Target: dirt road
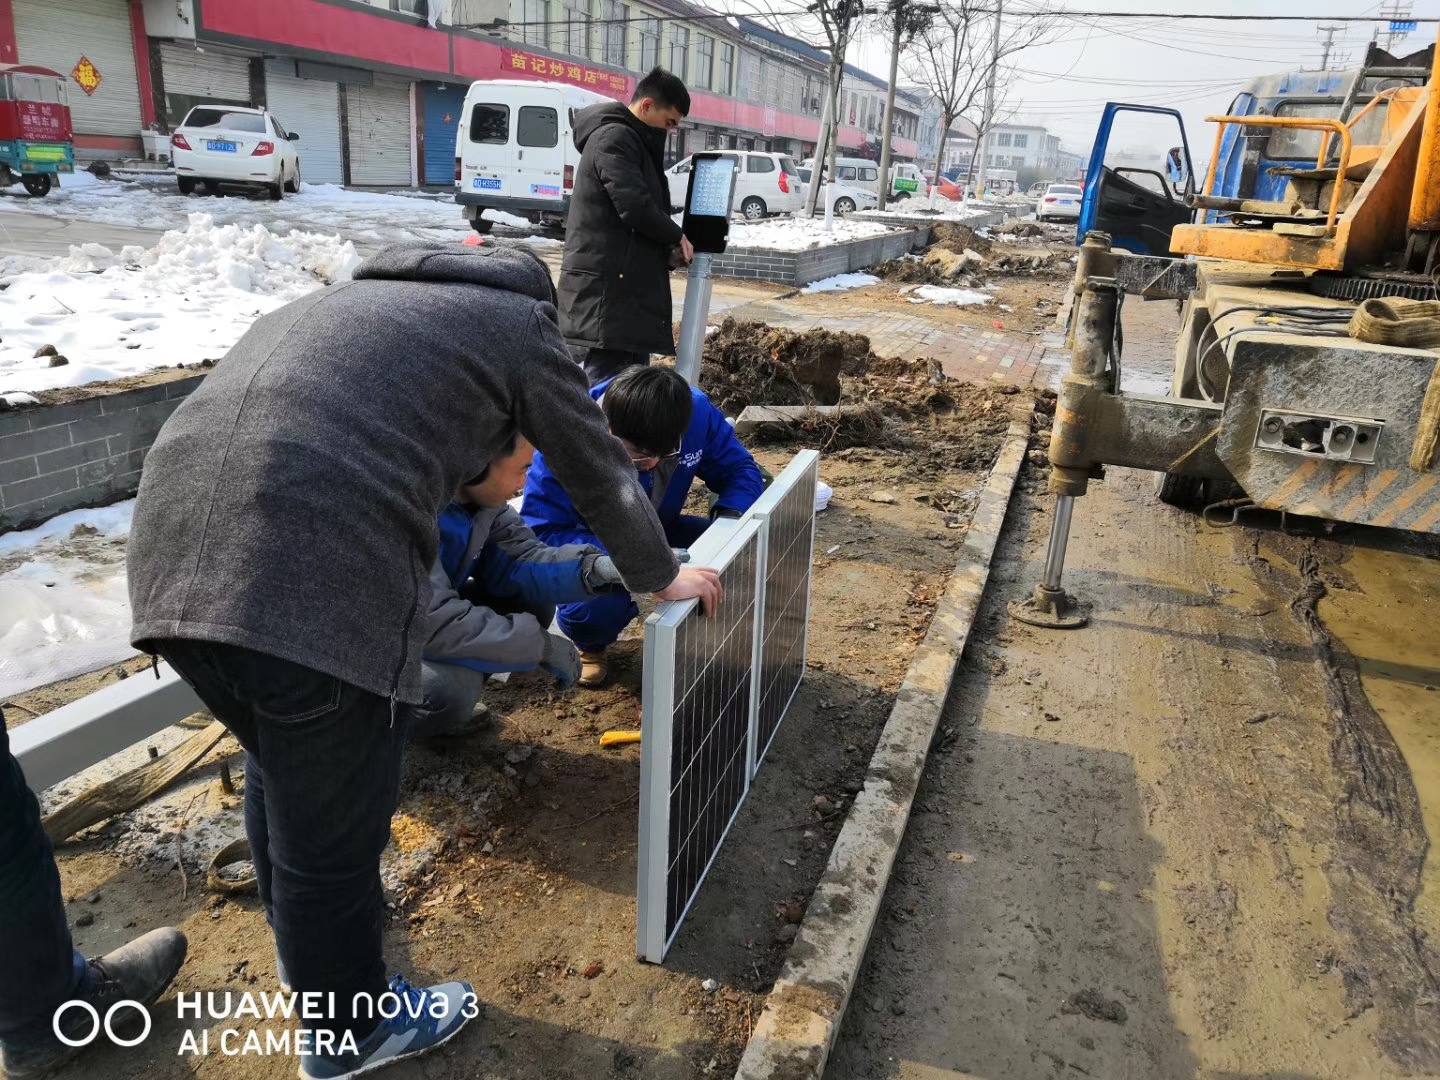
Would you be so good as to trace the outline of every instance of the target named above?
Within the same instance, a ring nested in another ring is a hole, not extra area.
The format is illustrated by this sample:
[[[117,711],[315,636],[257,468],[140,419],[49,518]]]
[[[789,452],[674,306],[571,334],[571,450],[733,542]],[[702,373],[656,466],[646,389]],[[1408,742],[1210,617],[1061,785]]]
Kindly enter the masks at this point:
[[[1437,545],[1390,532],[1350,530],[1331,539],[1301,539],[1262,529],[1216,530],[1153,499],[1149,476],[1114,469],[1077,507],[1065,583],[1096,608],[1090,628],[1056,634],[1012,622],[1004,606],[1039,580],[1053,501],[1036,484],[1013,504],[1001,553],[931,761],[843,1034],[826,1076],[831,1080],[1208,1077],[1373,1078],[1440,1073],[1440,969],[1430,941],[1440,921],[1429,842],[1440,806],[1440,691]]]

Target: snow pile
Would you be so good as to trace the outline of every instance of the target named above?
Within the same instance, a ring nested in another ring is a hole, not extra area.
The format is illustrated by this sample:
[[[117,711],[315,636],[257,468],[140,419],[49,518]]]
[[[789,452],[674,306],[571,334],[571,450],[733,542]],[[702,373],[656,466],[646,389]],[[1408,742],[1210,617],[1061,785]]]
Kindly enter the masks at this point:
[[[118,254],[96,243],[73,247],[69,256],[9,278],[0,298],[0,392],[35,391],[117,378],[163,367],[221,357],[258,316],[331,282],[348,278],[361,260],[350,241],[301,231],[278,237],[263,226],[217,225],[208,214],[192,214],[187,230],[166,233],[153,248],[126,247]],[[34,355],[42,346],[52,346],[68,363],[51,367],[53,357]]]
[[[866,273],[846,273],[815,281],[804,287],[801,291],[807,294],[833,292],[865,287],[876,284],[881,280],[873,275]]]
[[[991,303],[994,298],[986,293],[968,289],[926,285],[922,285],[914,290],[910,297],[910,303],[931,303],[941,305],[967,306]]]
[[[34,529],[0,535],[0,699],[116,662],[134,654],[128,640],[130,617],[124,558],[134,505],[133,500],[98,509],[77,511],[58,516]]]
[[[783,251],[799,251],[882,235],[892,230],[885,223],[835,218],[832,231],[826,232],[824,218],[817,217],[812,219],[794,218],[780,218],[754,223],[736,223],[731,226],[728,244],[729,248],[754,248]]]

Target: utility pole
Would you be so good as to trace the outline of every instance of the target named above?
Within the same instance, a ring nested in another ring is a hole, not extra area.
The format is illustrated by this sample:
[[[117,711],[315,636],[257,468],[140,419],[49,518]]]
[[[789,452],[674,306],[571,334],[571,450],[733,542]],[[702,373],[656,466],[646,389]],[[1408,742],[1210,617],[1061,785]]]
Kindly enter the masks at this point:
[[[1326,35],[1322,48],[1322,56],[1320,66],[1321,71],[1329,71],[1329,59],[1332,51],[1334,34],[1344,29],[1344,26],[1318,26],[1317,31]]]
[[[1388,0],[1379,14],[1380,19],[1388,20],[1388,25],[1386,51],[1392,53],[1397,40],[1404,38],[1411,32],[1408,26],[1413,9],[1412,0]]]
[[[992,45],[992,57],[986,91],[982,123],[981,141],[978,150],[978,175],[975,182],[976,197],[980,199],[984,198],[987,162],[991,145],[991,130],[994,118],[996,84],[1001,33],[1002,0],[996,0]]]

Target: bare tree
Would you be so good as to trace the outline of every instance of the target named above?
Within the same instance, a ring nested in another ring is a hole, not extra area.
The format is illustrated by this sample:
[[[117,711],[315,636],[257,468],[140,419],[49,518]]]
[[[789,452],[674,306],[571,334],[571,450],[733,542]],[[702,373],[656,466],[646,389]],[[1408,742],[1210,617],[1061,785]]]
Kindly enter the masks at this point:
[[[989,119],[979,115],[992,64],[996,67],[997,98],[1014,76],[1013,66],[1004,61],[1023,49],[1045,42],[1054,31],[1056,21],[1032,10],[1002,26],[997,50],[992,35],[992,14],[996,6],[989,0],[948,0],[920,32],[903,62],[906,75],[930,93],[941,114],[941,133],[936,169],[937,183],[946,145],[957,119],[970,120],[977,129],[976,150],[1002,111],[997,107]]]
[[[812,177],[807,196],[806,216],[814,213],[822,178],[821,157],[825,158],[823,176],[833,179],[838,145],[838,122],[840,110],[840,94],[844,71],[845,58],[850,42],[864,12],[863,0],[812,0],[806,9],[818,20],[823,30],[830,59],[828,75],[826,115],[829,121],[822,128],[817,146]]]

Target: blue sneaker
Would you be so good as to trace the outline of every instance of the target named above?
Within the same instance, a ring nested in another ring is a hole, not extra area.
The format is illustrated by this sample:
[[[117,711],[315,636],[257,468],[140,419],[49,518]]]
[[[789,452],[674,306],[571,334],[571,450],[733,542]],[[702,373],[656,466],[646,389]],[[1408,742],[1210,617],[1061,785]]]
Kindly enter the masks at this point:
[[[299,1072],[300,1080],[347,1080],[397,1062],[427,1053],[451,1039],[473,1016],[476,1000],[472,986],[464,982],[451,982],[423,989],[411,986],[399,974],[390,980],[389,989],[407,1005],[396,1018],[384,1021],[369,1035],[359,1042],[357,1053],[307,1054],[302,1057]],[[443,1014],[438,1017],[432,1014],[442,1012],[439,1001],[444,1001]]]

